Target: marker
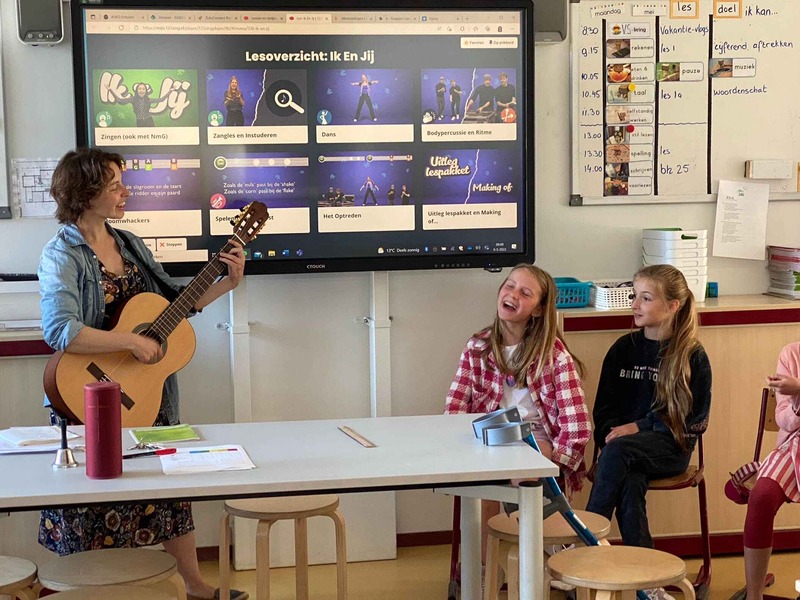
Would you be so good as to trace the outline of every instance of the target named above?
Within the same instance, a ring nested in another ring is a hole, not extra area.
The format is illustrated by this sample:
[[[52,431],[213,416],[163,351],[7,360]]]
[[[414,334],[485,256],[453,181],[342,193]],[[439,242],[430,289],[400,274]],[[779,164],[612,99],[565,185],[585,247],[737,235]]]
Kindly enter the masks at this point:
[[[221,449],[213,449],[195,450],[191,450],[187,453],[192,454],[199,453],[222,452],[235,452],[239,449],[235,448],[223,448]]]
[[[125,459],[152,456],[159,456],[173,454],[177,452],[177,448],[165,448],[161,449],[125,455],[124,454],[123,459]]]

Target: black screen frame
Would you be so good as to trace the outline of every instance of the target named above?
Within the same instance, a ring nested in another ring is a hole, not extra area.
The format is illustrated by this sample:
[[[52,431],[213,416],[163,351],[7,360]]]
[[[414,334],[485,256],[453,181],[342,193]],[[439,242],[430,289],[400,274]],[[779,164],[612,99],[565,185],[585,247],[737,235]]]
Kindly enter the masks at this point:
[[[523,244],[521,249],[495,252],[452,254],[434,254],[341,258],[298,258],[271,260],[247,260],[245,273],[249,275],[332,272],[389,271],[467,268],[479,268],[494,271],[521,263],[533,263],[535,259],[535,144],[534,119],[535,115],[534,88],[534,3],[530,0],[464,0],[445,2],[438,0],[373,0],[368,8],[357,0],[304,0],[296,3],[268,0],[238,0],[224,3],[212,0],[73,0],[70,10],[75,98],[75,117],[77,146],[87,146],[90,140],[86,73],[85,36],[81,11],[85,9],[109,8],[130,9],[210,9],[288,11],[396,11],[425,10],[440,12],[466,10],[518,10],[522,13],[520,41],[524,58],[522,64],[525,99],[523,106],[525,127],[521,128],[523,155],[522,180],[525,187],[522,226]],[[196,274],[206,262],[162,262],[166,271],[173,276],[190,276]],[[211,254],[217,249],[209,248]],[[114,146],[109,151],[118,151]]]

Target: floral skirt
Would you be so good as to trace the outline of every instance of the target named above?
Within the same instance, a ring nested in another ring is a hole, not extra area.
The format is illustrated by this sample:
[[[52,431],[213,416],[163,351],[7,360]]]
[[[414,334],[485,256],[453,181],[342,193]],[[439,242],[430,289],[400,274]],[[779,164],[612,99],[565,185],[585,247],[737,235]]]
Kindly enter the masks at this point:
[[[62,556],[82,551],[111,548],[127,548],[153,545],[182,536],[194,530],[191,508],[191,503],[183,501],[159,501],[142,503],[47,509],[41,512],[38,540],[41,545]],[[161,412],[155,424],[163,424]]]
[[[132,504],[43,510],[41,515],[38,540],[40,544],[62,556],[83,551],[110,548],[126,548],[152,545],[184,535],[194,529],[190,502],[159,502],[158,503]]]

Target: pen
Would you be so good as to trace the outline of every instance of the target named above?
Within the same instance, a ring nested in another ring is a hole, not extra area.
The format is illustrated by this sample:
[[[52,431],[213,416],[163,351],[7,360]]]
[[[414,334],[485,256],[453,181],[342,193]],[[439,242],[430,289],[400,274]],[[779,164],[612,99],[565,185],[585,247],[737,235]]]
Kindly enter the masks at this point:
[[[152,456],[159,456],[172,454],[177,452],[177,448],[164,448],[145,452],[141,452],[133,454],[124,455],[123,458],[124,459]]]

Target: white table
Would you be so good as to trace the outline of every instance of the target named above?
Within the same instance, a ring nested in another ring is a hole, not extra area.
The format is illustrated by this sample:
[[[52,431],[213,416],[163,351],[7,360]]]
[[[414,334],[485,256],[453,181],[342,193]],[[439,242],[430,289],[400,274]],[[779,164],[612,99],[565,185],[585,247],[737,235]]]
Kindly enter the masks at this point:
[[[94,480],[86,478],[83,453],[76,453],[79,468],[52,470],[53,454],[0,455],[3,485],[0,494],[0,511],[27,511],[48,507],[126,501],[169,499],[201,500],[322,493],[339,493],[428,488],[462,497],[462,599],[478,600],[480,593],[480,520],[479,497],[520,503],[520,589],[522,600],[542,600],[542,586],[536,583],[542,575],[542,486],[513,488],[505,484],[510,479],[556,476],[557,467],[521,442],[497,447],[485,447],[472,435],[471,422],[476,415],[426,416],[208,425],[194,426],[203,440],[188,445],[242,444],[257,468],[252,470],[169,476],[162,474],[158,457],[123,461],[123,477],[109,480]],[[367,449],[337,429],[341,424],[348,426],[377,445]],[[131,445],[130,435],[123,435],[123,445]]]

